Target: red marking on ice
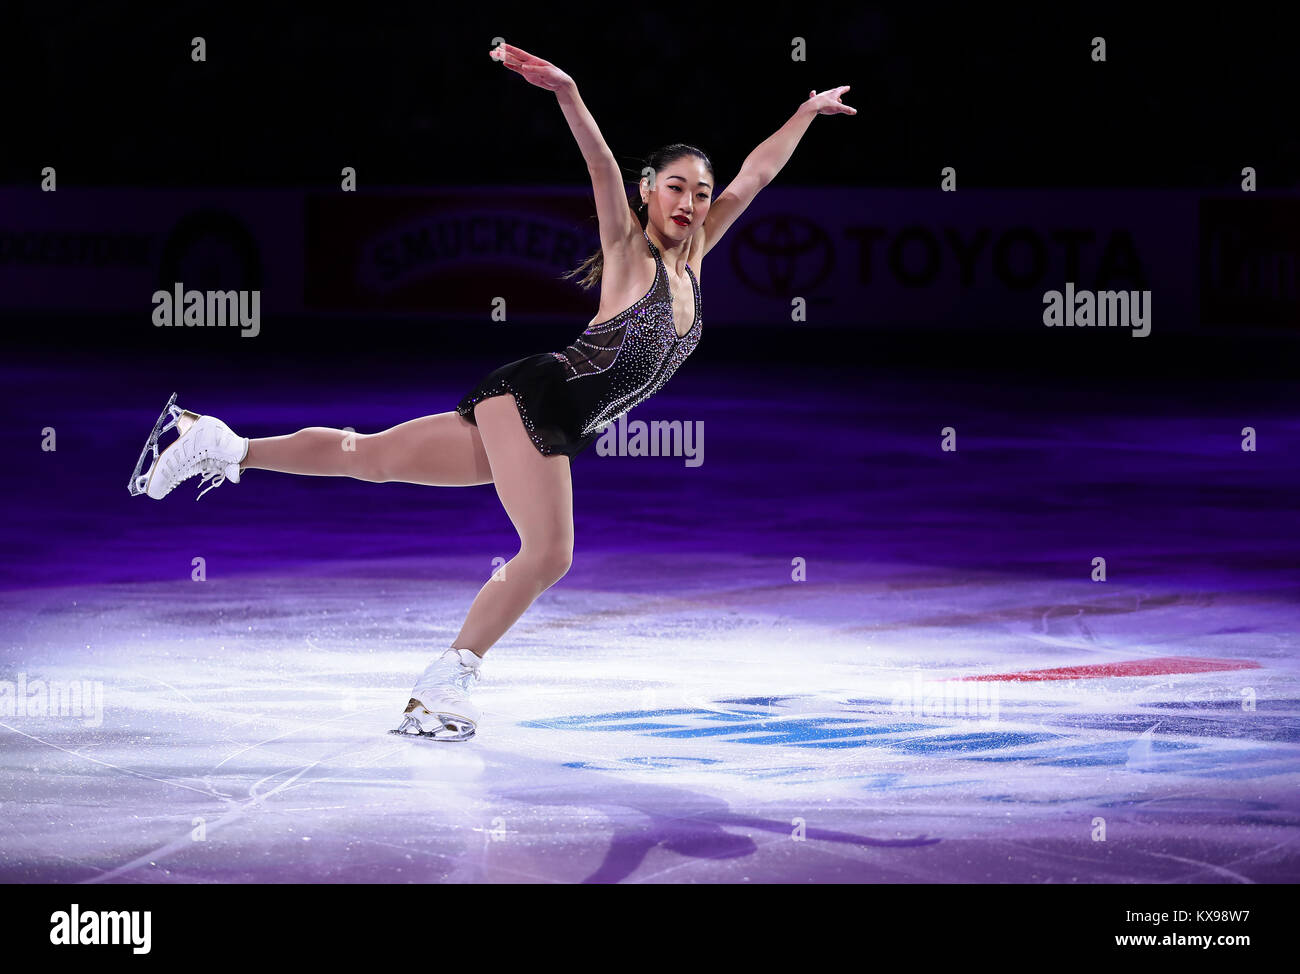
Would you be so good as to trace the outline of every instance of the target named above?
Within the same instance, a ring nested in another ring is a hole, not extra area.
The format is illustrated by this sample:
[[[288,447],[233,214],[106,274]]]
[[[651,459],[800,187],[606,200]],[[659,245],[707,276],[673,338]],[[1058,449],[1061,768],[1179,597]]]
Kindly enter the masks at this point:
[[[1220,671],[1260,668],[1260,664],[1254,661],[1185,657],[1159,657],[1148,659],[987,675],[971,676],[956,679],[967,681],[1015,681],[1019,682],[1100,678],[1119,676],[1139,676]]]

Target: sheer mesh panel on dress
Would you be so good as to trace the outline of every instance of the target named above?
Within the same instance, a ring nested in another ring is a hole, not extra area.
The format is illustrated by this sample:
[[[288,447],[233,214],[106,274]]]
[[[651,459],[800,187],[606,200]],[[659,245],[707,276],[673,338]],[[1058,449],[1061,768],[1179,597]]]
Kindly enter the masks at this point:
[[[621,348],[626,333],[627,322],[622,314],[607,322],[592,326],[581,334],[559,357],[567,364],[572,375],[590,375],[606,371],[613,365]]]

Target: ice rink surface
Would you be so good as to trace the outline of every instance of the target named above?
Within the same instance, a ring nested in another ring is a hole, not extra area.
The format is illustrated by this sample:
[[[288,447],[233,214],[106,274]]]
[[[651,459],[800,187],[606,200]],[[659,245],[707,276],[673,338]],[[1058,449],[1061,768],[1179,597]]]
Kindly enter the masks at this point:
[[[27,371],[27,412],[6,427],[5,446],[46,423],[61,429],[60,449],[32,479],[2,487],[15,521],[4,543],[0,670],[9,704],[0,720],[1,879],[10,882],[809,882],[1244,883],[1300,880],[1300,683],[1297,679],[1296,419],[1274,405],[1208,403],[1196,415],[1120,404],[1080,413],[1070,392],[867,386],[837,407],[819,406],[796,375],[777,410],[739,381],[693,378],[628,417],[704,419],[707,459],[584,456],[575,461],[575,565],[487,655],[475,695],[485,714],[476,739],[460,744],[391,738],[414,677],[451,640],[496,557],[512,557],[514,536],[490,486],[455,490],[251,472],[194,503],[195,480],[161,502],[126,496],[125,479],[169,387],[81,420],[93,391]],[[460,384],[449,383],[421,407],[410,388],[345,410],[320,398],[222,397],[213,383],[179,399],[255,437],[320,424],[371,430],[445,407]],[[1265,449],[1244,455],[1237,445],[1242,425],[1258,426]],[[964,436],[956,457],[936,450],[944,425]],[[1090,580],[1095,556],[1107,557],[1108,580]]]

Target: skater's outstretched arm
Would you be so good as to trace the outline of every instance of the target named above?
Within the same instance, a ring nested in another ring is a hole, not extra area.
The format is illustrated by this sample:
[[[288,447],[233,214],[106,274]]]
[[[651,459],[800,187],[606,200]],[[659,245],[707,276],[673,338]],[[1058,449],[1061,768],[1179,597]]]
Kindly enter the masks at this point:
[[[555,92],[562,110],[587,164],[593,187],[602,249],[607,255],[634,242],[639,245],[641,236],[640,223],[629,204],[622,175],[616,160],[601,134],[594,119],[582,101],[572,78],[553,64],[505,42],[491,50],[491,55],[535,85]]]
[[[856,114],[856,110],[842,103],[839,99],[850,86],[843,86],[820,93],[811,90],[808,100],[801,104],[794,114],[781,128],[752,151],[745,160],[738,174],[712,203],[701,230],[705,236],[705,256],[749,205],[760,190],[771,181],[787,162],[815,115],[844,113]]]

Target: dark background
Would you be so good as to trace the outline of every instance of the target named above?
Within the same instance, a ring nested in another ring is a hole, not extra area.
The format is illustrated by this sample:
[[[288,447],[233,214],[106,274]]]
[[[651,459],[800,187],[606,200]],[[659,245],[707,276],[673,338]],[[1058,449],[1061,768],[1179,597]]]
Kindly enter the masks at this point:
[[[568,71],[621,162],[668,141],[701,146],[729,174],[808,94],[847,83],[861,123],[835,132],[815,128],[778,178],[791,183],[930,186],[942,164],[958,166],[966,186],[1217,186],[1234,184],[1246,159],[1269,187],[1294,187],[1300,148],[1294,117],[1295,38],[1284,17],[1254,10],[1176,12],[1164,5],[1059,10],[911,5],[897,9],[851,4],[807,4],[785,12],[748,6],[520,5],[361,4],[336,12],[179,1],[157,9],[145,5],[10,3],[0,45],[11,137],[0,160],[0,180],[24,183],[53,158],[70,180],[91,185],[334,185],[338,159],[347,158],[375,183],[585,182],[582,159],[553,98],[488,59],[491,37],[500,35]],[[1107,64],[1089,61],[1089,39],[1096,34],[1108,39]],[[208,38],[209,62],[190,63],[189,38]],[[794,35],[807,39],[809,60],[796,64],[788,56]]]
[[[782,10],[751,6],[373,3],[327,10],[185,2],[162,5],[73,5],[20,2],[8,5],[0,41],[0,83],[9,96],[0,182],[35,186],[42,165],[56,165],[61,186],[336,186],[340,165],[356,166],[363,186],[587,184],[584,162],[553,96],[488,59],[491,39],[499,35],[569,72],[630,180],[643,153],[663,143],[686,141],[710,153],[723,188],[750,151],[784,122],[809,92],[846,84],[856,118],[818,118],[776,180],[782,185],[935,187],[942,166],[957,166],[962,187],[1183,187],[1236,193],[1243,164],[1256,167],[1262,191],[1295,188],[1300,145],[1294,118],[1294,36],[1281,15],[1225,9],[1191,15],[1168,8],[1094,5],[1073,9],[802,4]],[[1296,330],[1247,341],[1193,336],[1157,343],[1077,343],[1075,355],[1043,358],[1053,333],[1041,328],[1008,342],[956,332],[944,342],[898,329],[864,333],[834,328],[832,341],[863,345],[874,361],[969,371],[977,367],[1180,377],[1286,369]],[[275,355],[326,360],[372,355],[381,364],[415,341],[448,354],[500,359],[499,339],[476,329],[385,322],[365,343],[330,341],[330,334],[355,335],[355,324],[337,319],[285,322],[253,344],[196,334],[192,341],[236,362],[267,362]],[[17,345],[121,352],[125,322],[62,316],[37,328],[9,315],[5,333]],[[717,328],[710,334],[707,357],[730,361],[822,361],[821,341],[793,341],[786,331]],[[538,328],[529,346],[562,348],[584,321]],[[191,63],[189,39],[207,38],[209,62]],[[1093,35],[1107,38],[1107,63],[1088,58]],[[789,58],[795,35],[807,41],[807,62]]]

